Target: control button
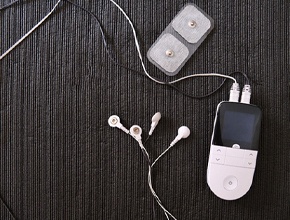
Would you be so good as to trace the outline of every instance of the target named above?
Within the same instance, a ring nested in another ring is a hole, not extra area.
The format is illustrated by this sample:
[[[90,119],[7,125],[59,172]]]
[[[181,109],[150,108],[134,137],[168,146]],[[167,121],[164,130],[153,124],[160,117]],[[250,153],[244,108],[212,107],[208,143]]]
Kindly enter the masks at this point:
[[[210,157],[210,161],[211,163],[220,164],[224,164],[224,161],[225,157],[221,155],[215,155],[211,154]]]
[[[238,181],[236,177],[232,176],[228,176],[224,181],[223,184],[225,189],[230,191],[235,189],[238,185]]]
[[[232,157],[227,156],[226,155],[224,164],[227,165],[234,166],[243,167],[244,165],[244,158]]]
[[[257,153],[257,151],[249,150],[245,150],[245,152],[244,157],[248,159],[256,159],[258,151]]]
[[[235,149],[240,149],[240,145],[239,144],[235,144],[231,147]]]
[[[217,155],[225,155],[226,149],[227,148],[219,146],[213,145],[211,147],[211,153]]]
[[[244,167],[249,168],[255,168],[256,163],[256,159],[245,159],[244,162]]]
[[[244,154],[245,150],[242,149],[228,148],[226,150],[226,156],[235,157],[244,158]]]

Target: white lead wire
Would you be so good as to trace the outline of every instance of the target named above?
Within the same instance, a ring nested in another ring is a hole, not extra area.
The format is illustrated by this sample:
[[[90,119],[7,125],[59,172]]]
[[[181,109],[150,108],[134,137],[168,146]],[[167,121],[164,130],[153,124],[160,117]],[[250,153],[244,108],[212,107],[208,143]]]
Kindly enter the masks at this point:
[[[40,21],[28,32],[12,46],[5,52],[0,56],[0,60],[1,60],[5,57],[15,48],[22,42],[33,32],[50,16],[55,10],[58,5],[60,4],[61,0],[58,0],[58,1],[54,6],[50,12]]]
[[[122,13],[128,21],[131,27],[134,37],[136,47],[140,61],[141,61],[142,67],[144,71],[148,78],[159,84],[166,84],[166,82],[164,82],[154,79],[147,71],[141,54],[140,47],[137,36],[136,31],[133,24],[131,20],[126,13],[114,0],[110,0]],[[58,0],[57,2],[49,13],[39,22],[28,32],[12,46],[5,52],[0,56],[0,61],[5,57],[21,43],[39,27],[55,10],[59,4],[60,4],[61,0]],[[173,84],[189,78],[196,77],[210,77],[215,76],[219,77],[228,78],[232,80],[236,83],[236,79],[230,76],[222,74],[216,73],[204,73],[200,74],[195,74],[183,77],[179,79],[169,82],[167,83],[169,84]]]
[[[135,42],[136,47],[140,61],[141,61],[142,67],[144,71],[148,78],[149,78],[155,82],[161,84],[166,84],[166,83],[155,79],[147,72],[145,65],[143,61],[142,55],[140,49],[140,47],[137,36],[136,31],[133,24],[131,20],[126,13],[121,7],[121,6],[117,4],[114,0],[110,0],[122,13],[125,17],[126,18],[130,25],[134,36]],[[228,78],[232,80],[236,83],[237,82],[235,78],[227,75],[216,73],[204,73],[200,74],[195,74],[183,77],[179,79],[169,82],[168,83],[169,84],[173,84],[189,78],[196,77],[208,77],[215,76],[219,77]]]
[[[128,21],[131,27],[134,36],[136,48],[144,71],[148,78],[159,84],[166,84],[165,82],[159,81],[150,76],[150,75],[147,71],[142,57],[138,40],[136,32],[133,23],[125,12],[114,0],[110,0],[123,14]],[[12,46],[5,52],[0,56],[0,60],[1,60],[5,57],[14,49],[21,43],[41,25],[55,10],[59,4],[60,4],[61,0],[58,0],[57,2],[49,13],[40,21],[28,32]],[[156,200],[159,205],[163,210],[166,217],[169,220],[169,216],[176,220],[176,218],[162,205],[160,200],[153,188],[152,183],[151,174],[151,170],[154,165],[172,146],[171,146],[165,150],[153,163],[149,168],[148,177],[148,183],[151,191]],[[167,83],[172,84],[173,84],[189,78],[196,77],[203,77],[214,76],[219,77],[228,78],[232,80],[236,83],[236,79],[230,76],[222,74],[214,73],[204,73],[200,74],[195,74],[183,77],[179,79],[169,82]],[[146,155],[149,159],[149,155],[144,146],[141,143],[140,148],[146,151]]]
[[[165,82],[162,82],[157,80],[150,76],[150,75],[147,71],[144,63],[143,60],[140,50],[139,42],[138,41],[136,32],[133,24],[131,20],[126,13],[114,0],[110,0],[122,13],[125,17],[129,23],[131,27],[134,37],[136,47],[139,57],[139,58],[141,61],[142,66],[145,73],[149,78],[157,83],[161,84],[165,84]]]
[[[169,219],[168,215],[174,219],[175,220],[177,220],[176,217],[175,217],[162,205],[161,201],[157,195],[154,189],[153,190],[152,181],[151,174],[152,170],[151,172],[152,167],[150,166],[149,165],[148,178],[148,183],[150,190],[158,204],[163,210],[165,215],[167,218],[169,220]]]
[[[169,82],[169,84],[173,84],[189,78],[196,77],[214,77],[214,76],[218,77],[227,78],[232,80],[236,83],[237,83],[236,79],[233,77],[227,75],[216,73],[201,73],[199,74],[195,74],[183,77],[179,79]]]
[[[151,174],[152,170],[152,165],[149,165],[148,168],[149,168],[148,175],[148,184],[151,192],[159,206],[162,208],[165,215],[168,220],[169,220],[169,216],[173,218],[174,220],[178,220],[174,217],[174,215],[169,212],[162,204],[161,201],[155,191],[152,184],[152,178]],[[142,150],[144,151],[146,156],[148,160],[149,161],[150,161],[150,157],[149,154],[143,144],[142,141],[135,139],[138,142],[141,149]],[[156,159],[154,163],[158,162],[156,161]]]
[[[153,167],[158,160],[165,154],[166,154],[168,150],[172,147],[174,146],[172,145],[171,145],[164,151],[162,151],[164,152],[160,154],[154,161],[151,165],[152,169]]]

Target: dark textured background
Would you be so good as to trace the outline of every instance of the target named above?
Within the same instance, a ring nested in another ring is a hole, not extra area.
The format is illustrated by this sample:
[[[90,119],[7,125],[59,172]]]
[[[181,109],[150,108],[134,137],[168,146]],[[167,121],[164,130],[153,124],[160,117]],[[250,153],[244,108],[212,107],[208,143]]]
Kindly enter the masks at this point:
[[[236,201],[224,201],[216,197],[209,189],[206,182],[206,174],[210,140],[216,105],[222,100],[228,99],[229,81],[217,94],[202,100],[194,100],[183,96],[172,89],[156,84],[145,77],[118,67],[107,57],[95,20],[81,10],[63,2],[51,18],[1,62],[0,103],[1,128],[0,132],[0,193],[18,219],[153,219],[152,198],[147,185],[147,165],[136,142],[121,131],[108,126],[107,119],[111,114],[118,114],[127,128],[136,123],[144,129],[144,138],[150,127],[150,120],[155,111],[160,111],[163,117],[147,147],[153,158],[163,151],[175,137],[179,126],[188,125],[193,133],[189,138],[178,143],[156,166],[154,176],[156,189],[168,209],[179,219],[290,219],[290,170],[289,87],[290,83],[289,70],[289,5],[287,0],[273,1],[241,1],[225,0],[207,1],[197,0],[193,1],[214,19],[216,27],[175,78],[193,73],[210,72],[228,73],[237,70],[246,72],[252,80],[253,94],[252,102],[263,109],[262,132],[254,182],[248,194]],[[118,1],[131,18],[136,28],[144,57],[150,46],[187,1],[183,0],[161,1],[149,0]],[[127,22],[118,10],[108,0],[94,1],[74,1],[96,13],[105,29],[110,45],[110,50],[120,63],[141,70],[141,66],[137,55],[131,30]],[[0,13],[0,48],[1,54],[25,33],[50,10],[56,1],[28,0]],[[179,87],[193,94],[204,94],[218,86],[222,79],[194,79],[178,84]],[[168,80],[166,76],[146,60],[146,66],[152,75]],[[1,203],[1,219],[11,219]],[[161,211],[157,208],[158,219],[165,219]],[[1,0],[1,6],[11,1]],[[237,75],[239,82],[243,84],[243,79]]]

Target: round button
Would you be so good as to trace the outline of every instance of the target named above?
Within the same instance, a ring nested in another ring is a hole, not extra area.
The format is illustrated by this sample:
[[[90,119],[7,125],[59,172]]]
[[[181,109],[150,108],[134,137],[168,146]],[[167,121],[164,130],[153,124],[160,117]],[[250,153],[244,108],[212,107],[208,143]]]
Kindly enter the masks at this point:
[[[239,149],[240,149],[240,145],[238,144],[234,144],[232,147],[232,148]]]
[[[236,177],[232,176],[227,176],[229,177],[225,178],[223,185],[224,183],[224,187],[225,189],[230,191],[235,189],[237,187],[238,183],[238,181]]]

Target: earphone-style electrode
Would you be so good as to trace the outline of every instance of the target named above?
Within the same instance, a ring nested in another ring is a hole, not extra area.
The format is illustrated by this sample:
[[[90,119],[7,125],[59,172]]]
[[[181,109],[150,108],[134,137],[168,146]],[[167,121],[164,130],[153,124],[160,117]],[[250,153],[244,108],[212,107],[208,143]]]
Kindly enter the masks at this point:
[[[122,130],[126,133],[130,135],[138,142],[139,146],[141,149],[144,156],[148,163],[148,182],[149,188],[154,198],[163,211],[167,219],[170,217],[176,220],[176,217],[167,210],[162,203],[160,198],[158,196],[153,187],[152,182],[152,169],[153,167],[160,158],[167,153],[170,148],[174,146],[177,142],[184,138],[186,138],[190,135],[190,131],[188,127],[184,126],[181,126],[178,130],[178,134],[174,140],[173,140],[168,148],[155,159],[153,163],[151,163],[150,156],[143,144],[141,134],[142,136],[142,128],[138,125],[132,125],[129,131],[120,123],[120,119],[117,115],[113,115],[109,117],[108,122],[111,127],[116,127]],[[152,120],[151,128],[148,136],[152,135],[153,131],[156,127],[158,123],[161,118],[161,116],[160,112],[157,112],[152,118],[151,122]]]

